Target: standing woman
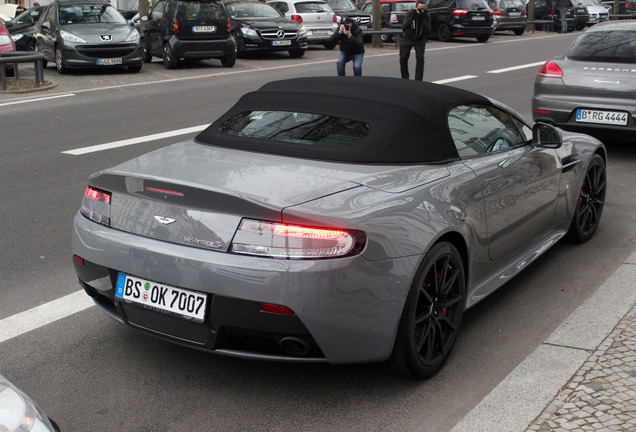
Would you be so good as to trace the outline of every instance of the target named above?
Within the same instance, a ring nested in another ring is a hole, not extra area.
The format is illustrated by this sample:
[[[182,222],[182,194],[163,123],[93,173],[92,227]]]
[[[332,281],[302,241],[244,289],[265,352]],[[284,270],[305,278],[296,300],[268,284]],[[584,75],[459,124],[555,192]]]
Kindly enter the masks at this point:
[[[417,0],[415,7],[407,13],[402,25],[403,35],[400,41],[400,49],[399,56],[401,77],[409,80],[408,62],[410,55],[411,48],[415,49],[416,64],[415,75],[415,80],[423,81],[424,65],[424,55],[427,38],[431,31],[431,17],[429,13],[426,9],[426,4],[425,0]]]

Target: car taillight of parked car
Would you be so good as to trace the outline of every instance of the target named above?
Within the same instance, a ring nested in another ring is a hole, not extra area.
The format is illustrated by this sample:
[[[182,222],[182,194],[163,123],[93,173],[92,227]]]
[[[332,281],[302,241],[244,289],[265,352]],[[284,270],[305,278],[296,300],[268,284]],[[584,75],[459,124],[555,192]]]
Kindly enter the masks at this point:
[[[457,17],[467,16],[468,15],[468,11],[464,9],[456,9],[452,11],[451,10],[451,15]]]
[[[502,10],[500,9],[496,9],[492,11],[493,15],[498,16],[503,16]]]
[[[303,23],[303,20],[301,16],[295,14],[291,16],[291,18],[292,20],[298,23]]]
[[[335,23],[338,23],[339,21],[338,16],[335,14],[334,13],[332,21]]]
[[[563,73],[557,64],[551,61],[547,61],[541,68],[539,72],[539,76],[545,77],[556,78],[563,78]]]
[[[89,186],[88,186],[85,191],[80,211],[80,213],[89,219],[95,222],[106,226],[110,226],[111,202],[111,193]]]
[[[179,32],[179,25],[178,20],[173,20],[172,27],[172,31],[174,34],[178,34]]]

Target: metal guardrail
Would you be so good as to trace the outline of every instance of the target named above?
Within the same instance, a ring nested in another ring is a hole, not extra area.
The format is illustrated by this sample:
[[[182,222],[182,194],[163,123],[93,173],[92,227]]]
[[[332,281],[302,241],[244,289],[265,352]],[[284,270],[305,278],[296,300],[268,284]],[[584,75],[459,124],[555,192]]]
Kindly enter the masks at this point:
[[[542,25],[544,30],[548,32],[552,32],[554,28],[554,21],[552,20],[532,20],[534,21],[529,21],[528,20],[527,25],[532,25],[531,31],[534,33],[537,24]]]
[[[43,66],[44,54],[40,52],[23,52],[10,51],[6,52],[0,52],[0,91],[7,91],[7,73],[6,75],[7,64],[13,64],[14,79],[19,79],[19,69],[18,64],[21,63],[34,62],[35,86],[37,89],[44,80]]]
[[[401,29],[391,29],[371,30],[363,29],[363,35],[372,35],[377,34],[382,35],[393,36],[394,41],[396,47],[399,47],[399,42],[403,32]]]

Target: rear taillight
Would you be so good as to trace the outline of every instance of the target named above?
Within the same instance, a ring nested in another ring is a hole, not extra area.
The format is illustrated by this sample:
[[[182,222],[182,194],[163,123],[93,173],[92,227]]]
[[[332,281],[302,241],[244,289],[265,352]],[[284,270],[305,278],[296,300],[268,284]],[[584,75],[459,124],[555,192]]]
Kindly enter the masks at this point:
[[[335,23],[338,23],[339,21],[339,19],[337,15],[335,14],[334,13],[332,21]]]
[[[562,78],[564,74],[557,64],[552,61],[547,61],[541,68],[538,75],[543,77]]]
[[[633,8],[633,4],[627,3],[625,4],[625,8]]]
[[[501,10],[502,9],[496,9],[491,11],[493,15],[498,16],[503,16],[503,14]]]
[[[231,22],[229,18],[227,21],[226,29],[228,34],[232,33],[231,32]]]
[[[522,9],[521,14],[522,17],[525,17],[527,14],[525,9]]]
[[[172,25],[172,31],[174,34],[178,34],[179,32],[179,25],[178,20],[173,20]]]
[[[244,219],[241,223],[233,240],[230,250],[235,253],[273,258],[292,259],[310,259],[333,258],[356,254],[360,252],[364,244],[364,236],[361,232],[337,229],[313,227]]]
[[[292,20],[298,23],[303,23],[303,20],[301,16],[295,14],[291,16],[291,20]]]
[[[88,186],[85,191],[80,211],[80,213],[89,219],[95,222],[106,226],[110,226],[111,193],[107,192]]]
[[[468,11],[463,9],[456,9],[452,11],[451,10],[451,15],[458,17],[462,16],[466,16],[468,15]]]

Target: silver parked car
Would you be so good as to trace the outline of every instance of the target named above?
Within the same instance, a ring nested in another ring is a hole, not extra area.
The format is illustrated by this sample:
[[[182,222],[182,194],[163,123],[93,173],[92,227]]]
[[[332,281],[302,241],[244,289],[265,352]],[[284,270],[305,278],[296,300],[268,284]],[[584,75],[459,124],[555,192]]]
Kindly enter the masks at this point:
[[[436,84],[381,77],[321,77],[276,81],[242,97],[237,104],[194,139],[162,148],[91,176],[73,226],[73,266],[84,289],[108,315],[145,333],[188,346],[237,357],[286,361],[343,363],[384,362],[397,374],[424,378],[439,370],[454,344],[464,312],[529,265],[564,235],[576,242],[588,241],[599,226],[606,189],[606,150],[600,141],[584,135],[567,133],[547,124],[532,124],[502,104],[472,92]]]
[[[597,0],[579,0],[587,8],[589,15],[589,19],[587,23],[588,26],[601,22],[608,21],[609,19],[609,12],[607,8],[599,3]]]
[[[307,42],[312,43],[323,44],[328,48],[334,47],[329,43],[329,39],[338,28],[338,18],[336,14],[326,2],[321,0],[273,0],[266,3],[278,10],[282,14],[288,18],[303,25],[307,31]]]
[[[618,140],[633,140],[636,135],[636,70],[633,65],[636,61],[636,22],[623,20],[596,24],[578,37],[563,56],[549,61],[542,67],[535,81],[533,101],[533,116],[536,121],[548,122],[568,130],[579,131],[600,137]]]

